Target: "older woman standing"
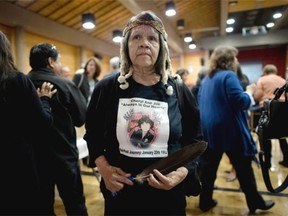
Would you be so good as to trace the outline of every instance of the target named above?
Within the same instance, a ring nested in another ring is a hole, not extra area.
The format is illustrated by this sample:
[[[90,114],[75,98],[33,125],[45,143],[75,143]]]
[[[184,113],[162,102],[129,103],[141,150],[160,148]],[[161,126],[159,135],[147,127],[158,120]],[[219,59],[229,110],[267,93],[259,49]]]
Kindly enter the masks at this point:
[[[100,187],[105,200],[105,215],[185,215],[186,200],[183,181],[191,168],[189,164],[165,175],[155,169],[147,178],[142,185],[137,183],[130,179],[140,173],[143,169],[184,146],[193,142],[198,138],[199,124],[199,113],[195,100],[187,87],[182,85],[183,91],[184,109],[182,122],[176,93],[175,78],[171,76],[171,65],[167,41],[167,36],[162,21],[150,11],[145,11],[131,18],[123,32],[123,38],[120,51],[121,67],[121,72],[101,80],[96,86],[87,110],[86,133],[84,137],[88,144],[91,165],[97,166],[102,178]],[[149,117],[154,123],[151,129],[156,136],[148,147],[142,148],[131,143],[131,132],[137,125],[137,121],[145,116]]]

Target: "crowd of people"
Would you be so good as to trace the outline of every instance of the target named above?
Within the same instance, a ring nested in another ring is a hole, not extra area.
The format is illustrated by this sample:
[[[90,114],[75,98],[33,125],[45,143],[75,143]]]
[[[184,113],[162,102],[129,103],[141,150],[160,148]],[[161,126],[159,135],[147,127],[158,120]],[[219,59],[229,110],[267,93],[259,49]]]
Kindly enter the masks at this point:
[[[237,58],[238,50],[231,46],[219,46],[214,49],[207,65],[199,71],[196,84],[191,88],[182,83],[180,94],[176,86],[177,79],[187,80],[190,71],[183,68],[173,73],[167,41],[168,37],[161,19],[150,11],[142,11],[128,21],[123,31],[123,38],[120,45],[120,55],[110,59],[111,71],[100,80],[101,60],[93,56],[86,61],[82,72],[72,75],[68,65],[62,65],[60,52],[53,44],[45,43],[36,44],[30,49],[29,62],[32,70],[26,75],[18,71],[13,60],[9,41],[4,34],[0,32],[1,61],[0,70],[0,99],[1,121],[7,127],[1,132],[5,145],[5,153],[0,161],[5,165],[11,155],[18,160],[11,159],[12,167],[23,166],[16,175],[22,174],[20,183],[14,172],[6,166],[2,166],[6,176],[1,179],[1,191],[5,197],[0,208],[0,214],[54,215],[55,185],[58,190],[68,215],[88,215],[79,161],[75,127],[85,127],[85,138],[90,155],[82,162],[92,168],[96,167],[101,176],[100,188],[105,202],[104,215],[186,215],[186,204],[185,180],[193,170],[191,163],[183,164],[167,175],[156,169],[139,183],[134,179],[142,170],[188,145],[201,140],[207,142],[208,146],[204,153],[197,158],[202,189],[199,198],[199,207],[204,213],[216,206],[217,202],[213,197],[218,168],[223,155],[228,155],[234,176],[232,180],[237,178],[251,214],[258,209],[268,210],[276,204],[271,200],[264,200],[258,191],[252,163],[256,162],[257,146],[251,134],[248,109],[256,103],[263,104],[264,98],[271,98],[275,89],[282,86],[286,80],[277,75],[277,68],[273,65],[266,65],[257,83],[250,83],[248,78],[242,72]],[[286,139],[280,139],[279,143],[283,154],[283,160],[278,163],[288,168],[288,148]],[[271,159],[271,141],[267,141],[267,157]],[[184,110],[180,110],[180,100],[184,102]],[[9,136],[9,131],[13,131],[14,136]],[[148,196],[150,202],[146,206]]]

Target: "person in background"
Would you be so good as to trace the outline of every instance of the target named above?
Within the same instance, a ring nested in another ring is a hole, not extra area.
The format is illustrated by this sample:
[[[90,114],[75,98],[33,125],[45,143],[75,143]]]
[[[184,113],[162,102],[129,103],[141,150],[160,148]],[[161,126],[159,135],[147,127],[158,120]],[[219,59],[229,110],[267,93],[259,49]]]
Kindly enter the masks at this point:
[[[202,80],[203,80],[206,75],[206,68],[204,67],[202,67],[198,73],[197,76],[196,84],[193,86],[191,90],[193,94],[197,101],[198,103],[198,92],[201,85]]]
[[[39,188],[38,173],[36,167],[35,154],[35,148],[34,144],[38,144],[42,147],[46,147],[40,143],[34,143],[34,137],[42,131],[46,132],[53,122],[53,118],[50,107],[50,98],[56,93],[56,89],[52,90],[53,86],[50,82],[43,82],[42,86],[36,90],[30,79],[25,75],[17,70],[12,55],[10,43],[5,34],[0,31],[0,117],[2,126],[0,131],[1,141],[1,155],[0,160],[2,175],[0,181],[1,200],[0,215],[39,215]]]
[[[246,91],[246,88],[250,83],[249,79],[242,71],[240,64],[238,62],[236,72],[238,78],[239,78],[241,85],[243,89],[243,91]],[[226,179],[227,182],[230,182],[236,180],[236,173],[235,168],[231,165],[232,166],[231,169],[224,171],[228,173],[228,175]],[[248,125],[249,123],[249,115],[247,110],[245,110],[245,114],[247,119]]]
[[[86,104],[87,106],[89,102],[93,91],[95,86],[99,80],[98,79],[99,76],[101,72],[101,63],[99,59],[95,57],[90,57],[92,58],[89,58],[84,67],[84,72],[82,73],[75,73],[74,78],[73,76],[73,81],[75,84],[80,90],[83,95],[86,99]]]
[[[117,56],[113,57],[112,57],[109,62],[112,69],[112,70],[105,75],[104,78],[108,76],[116,74],[120,72],[120,58]]]
[[[86,133],[84,137],[88,146],[91,165],[97,166],[101,179],[100,187],[105,201],[104,215],[185,215],[186,201],[184,180],[190,170],[190,163],[180,167],[176,170],[165,175],[156,170],[144,179],[142,184],[135,183],[132,178],[141,173],[143,169],[187,145],[192,143],[201,138],[199,116],[199,111],[195,100],[189,88],[184,84],[179,86],[183,91],[183,98],[184,110],[180,112],[179,103],[176,92],[176,78],[172,76],[171,65],[167,41],[167,36],[162,22],[152,11],[143,11],[129,20],[123,32],[123,38],[120,49],[121,74],[115,74],[101,80],[96,86],[87,110]],[[153,128],[156,137],[147,148],[137,149],[130,141],[130,133],[138,124],[138,120],[145,116],[149,117],[154,123]]]
[[[202,190],[199,197],[199,207],[204,212],[209,210],[217,205],[217,201],[213,199],[213,189],[217,174],[217,170],[223,154],[226,153],[236,171],[241,190],[245,195],[246,201],[251,214],[255,213],[256,209],[267,210],[275,206],[272,200],[265,201],[261,196],[257,190],[257,186],[252,165],[252,161],[257,161],[255,154],[257,153],[257,147],[250,132],[244,110],[246,110],[255,103],[252,96],[256,89],[256,85],[254,83],[247,86],[246,91],[244,92],[236,73],[238,61],[236,57],[239,51],[235,48],[230,46],[219,46],[214,49],[211,55],[206,77],[204,79],[199,90],[198,96],[200,115],[200,119],[204,137],[204,140],[208,142],[208,146],[206,150],[200,157],[200,176],[202,184]]]
[[[62,76],[62,77],[67,79],[70,80],[70,76],[71,74],[70,68],[66,65],[62,65],[60,72],[60,74],[58,75]]]
[[[76,143],[76,134],[75,127],[83,126],[85,121],[86,107],[85,98],[77,87],[72,81],[63,78],[57,75],[61,69],[61,57],[59,51],[54,45],[47,43],[40,43],[32,47],[30,51],[29,61],[32,69],[28,75],[36,87],[40,86],[46,80],[52,83],[57,89],[57,94],[52,99],[51,104],[51,108],[54,120],[51,129],[43,136],[38,141],[42,147],[38,149],[38,155],[37,162],[40,174],[41,198],[44,204],[41,207],[41,215],[54,215],[55,186],[56,185],[66,210],[66,215],[87,215],[87,211],[86,207],[78,155],[78,151]]]
[[[272,64],[268,64],[264,66],[262,76],[258,79],[257,84],[257,90],[254,94],[254,99],[258,101],[261,109],[263,108],[264,100],[270,98],[270,99],[274,97],[274,91],[278,88],[282,87],[286,82],[287,81],[283,78],[277,75],[278,71],[276,66]],[[282,138],[284,139],[279,139],[280,148],[282,152],[283,158],[283,160],[278,162],[283,166],[288,167],[288,146],[286,138]],[[266,148],[264,149],[265,157],[266,158],[265,162],[270,169],[271,167],[271,148],[272,148],[271,144],[271,140],[264,140],[264,145],[262,145]],[[284,100],[285,98],[284,94],[279,98]]]
[[[237,76],[239,79],[242,87],[245,92],[247,87],[250,83],[248,76],[242,72],[241,66],[238,62],[237,67],[237,68],[236,72]]]
[[[101,72],[101,63],[99,59],[95,57],[90,57],[84,66],[83,71],[83,73],[75,73],[73,80],[75,84],[80,90],[86,99],[86,105],[88,106],[90,99],[96,84],[99,82],[98,78]],[[82,158],[82,163],[86,166],[88,166],[89,162],[89,156]]]
[[[182,81],[187,85],[187,83],[189,72],[188,70],[184,68],[181,68],[177,70],[176,73],[177,74],[181,77]]]

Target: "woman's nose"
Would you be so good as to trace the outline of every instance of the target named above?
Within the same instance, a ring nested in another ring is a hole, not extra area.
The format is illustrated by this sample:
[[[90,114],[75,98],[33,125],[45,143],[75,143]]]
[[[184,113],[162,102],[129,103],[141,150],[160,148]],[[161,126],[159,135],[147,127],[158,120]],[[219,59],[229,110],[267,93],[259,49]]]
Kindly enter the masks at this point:
[[[140,45],[142,47],[149,47],[149,42],[147,38],[142,38]]]

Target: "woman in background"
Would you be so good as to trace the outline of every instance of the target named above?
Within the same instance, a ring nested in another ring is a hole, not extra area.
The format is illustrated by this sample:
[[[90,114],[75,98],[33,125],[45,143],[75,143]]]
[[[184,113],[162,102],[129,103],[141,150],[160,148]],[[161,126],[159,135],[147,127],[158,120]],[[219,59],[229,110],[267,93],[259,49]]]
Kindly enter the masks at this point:
[[[257,190],[257,186],[252,165],[252,161],[257,161],[255,155],[258,151],[248,126],[245,111],[255,103],[252,96],[256,89],[256,84],[249,84],[244,92],[236,73],[238,61],[236,57],[239,51],[235,48],[230,46],[220,46],[215,48],[211,55],[206,76],[202,82],[198,96],[201,123],[203,131],[204,140],[208,142],[208,147],[202,156],[200,156],[200,176],[202,184],[202,190],[200,194],[199,208],[204,212],[209,210],[217,205],[217,201],[213,199],[214,183],[217,177],[217,172],[219,164],[224,153],[226,153],[236,171],[238,180],[242,191],[245,195],[247,205],[252,215],[258,209],[267,210],[275,206],[272,200],[265,201]]]
[[[101,63],[99,59],[95,57],[90,57],[92,58],[89,58],[84,67],[84,72],[82,73],[76,73],[73,78],[73,81],[75,84],[80,90],[83,95],[86,98],[87,106],[89,102],[93,91],[95,86],[98,81],[98,78],[101,72]]]

